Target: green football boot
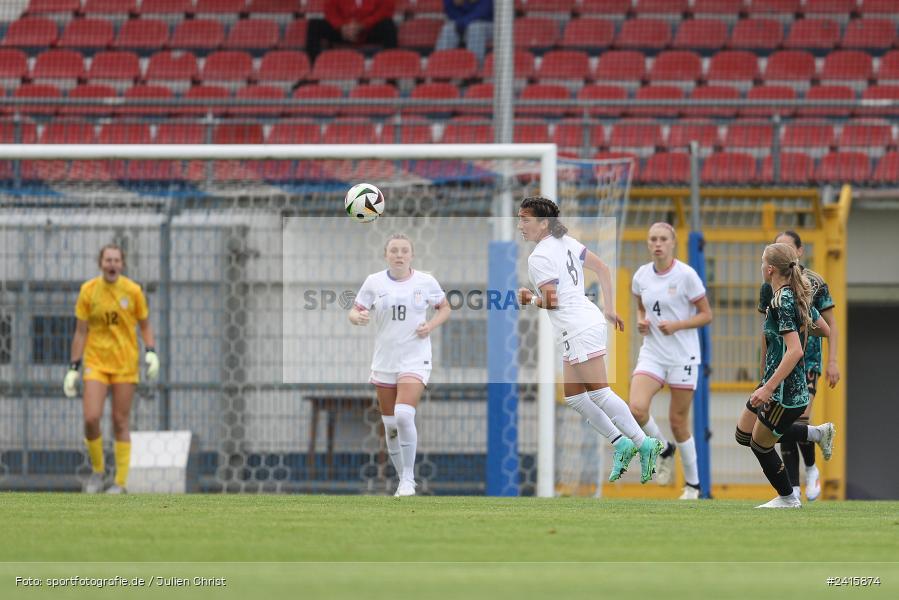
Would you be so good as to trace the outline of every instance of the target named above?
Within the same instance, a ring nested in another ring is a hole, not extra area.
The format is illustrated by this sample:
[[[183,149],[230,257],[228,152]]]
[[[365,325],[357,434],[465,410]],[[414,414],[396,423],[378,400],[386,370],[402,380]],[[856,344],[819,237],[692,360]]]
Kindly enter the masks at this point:
[[[638,451],[635,445],[628,437],[622,436],[614,443],[614,449],[613,466],[608,481],[613,482],[619,479],[622,474],[626,471],[631,461]]]

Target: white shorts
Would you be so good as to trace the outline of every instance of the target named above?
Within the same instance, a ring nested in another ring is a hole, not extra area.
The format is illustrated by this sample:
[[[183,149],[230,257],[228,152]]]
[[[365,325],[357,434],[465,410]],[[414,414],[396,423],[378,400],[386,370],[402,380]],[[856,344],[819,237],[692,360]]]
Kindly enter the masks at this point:
[[[370,383],[378,387],[396,388],[398,379],[402,377],[411,377],[417,379],[427,386],[431,371],[430,369],[417,369],[413,370],[408,370],[397,372],[371,371]]]
[[[667,383],[669,388],[695,390],[697,384],[700,364],[686,365],[664,365],[649,357],[641,355],[638,359],[633,375],[639,374],[647,376],[657,381],[663,386]]]
[[[598,356],[604,356],[607,351],[607,329],[604,325],[590,328],[562,342],[562,357],[563,361],[569,364],[576,364],[581,363]]]

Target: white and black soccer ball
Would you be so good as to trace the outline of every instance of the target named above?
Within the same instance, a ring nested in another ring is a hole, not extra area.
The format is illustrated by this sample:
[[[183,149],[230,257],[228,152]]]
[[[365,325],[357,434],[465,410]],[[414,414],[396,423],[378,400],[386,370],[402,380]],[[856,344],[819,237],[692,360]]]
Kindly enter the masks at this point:
[[[385,200],[383,194],[376,186],[366,183],[359,183],[350,188],[345,197],[345,209],[348,215],[356,221],[365,223],[374,221],[384,212]]]

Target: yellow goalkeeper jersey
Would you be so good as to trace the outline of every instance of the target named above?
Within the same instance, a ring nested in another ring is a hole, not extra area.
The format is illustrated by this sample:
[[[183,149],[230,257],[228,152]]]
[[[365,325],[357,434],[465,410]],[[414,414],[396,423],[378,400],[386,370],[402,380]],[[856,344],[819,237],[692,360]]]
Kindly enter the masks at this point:
[[[121,274],[114,283],[107,283],[101,275],[82,284],[76,305],[75,314],[77,318],[88,322],[88,331],[83,358],[84,365],[105,373],[126,374],[138,371],[139,363],[136,327],[138,322],[146,319],[149,313],[146,299],[139,285]]]

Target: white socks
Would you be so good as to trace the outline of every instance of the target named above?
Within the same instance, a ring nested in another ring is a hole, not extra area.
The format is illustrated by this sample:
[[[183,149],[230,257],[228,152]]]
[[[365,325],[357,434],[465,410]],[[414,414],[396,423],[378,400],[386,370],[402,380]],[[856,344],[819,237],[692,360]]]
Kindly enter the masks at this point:
[[[413,406],[406,404],[396,404],[394,410],[398,433],[398,441],[402,462],[402,472],[400,476],[401,480],[414,481],[414,470],[417,442],[417,432],[414,419],[416,410]]]
[[[604,437],[611,441],[621,434],[609,418],[591,399],[588,393],[584,392],[583,393],[565,398],[567,404],[581,415],[583,416],[587,423]]]
[[[663,434],[651,415],[650,414],[648,420],[642,427],[643,431],[649,436],[659,440],[667,448],[668,440]]]
[[[385,440],[390,458],[398,476],[401,477],[403,469],[403,463],[398,435],[398,429],[396,416],[393,415],[389,416],[382,416],[382,421],[384,425],[385,433]]]
[[[697,486],[699,485],[699,480],[697,466],[697,457],[694,439],[692,436],[683,442],[677,442],[678,451],[680,451],[683,469],[685,483]]]
[[[589,396],[608,417],[614,426],[626,436],[631,439],[639,449],[643,443],[646,436],[632,415],[627,404],[608,387],[589,392]]]
[[[808,431],[807,436],[807,442],[820,442],[822,438],[822,431],[816,426],[811,426],[807,426]]]

